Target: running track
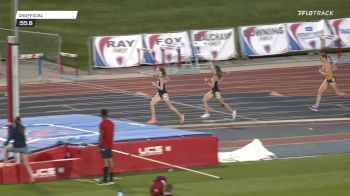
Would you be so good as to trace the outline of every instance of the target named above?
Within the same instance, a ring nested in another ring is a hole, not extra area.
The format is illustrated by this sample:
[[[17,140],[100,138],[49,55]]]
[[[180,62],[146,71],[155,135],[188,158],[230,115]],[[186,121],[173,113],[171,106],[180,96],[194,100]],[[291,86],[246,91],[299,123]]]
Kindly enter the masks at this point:
[[[323,110],[318,113],[307,111],[307,106],[313,104],[316,92],[324,77],[318,73],[318,67],[309,67],[233,72],[226,73],[220,87],[227,102],[238,108],[239,118],[234,123],[229,119],[229,115],[225,109],[220,107],[213,100],[209,103],[212,107],[213,118],[203,121],[198,117],[202,113],[201,102],[201,97],[209,90],[202,80],[210,74],[196,74],[176,76],[171,76],[171,82],[166,86],[176,107],[186,114],[186,124],[182,126],[178,125],[176,117],[162,104],[156,107],[158,115],[161,120],[160,125],[202,131],[212,131],[220,138],[220,149],[232,149],[243,146],[253,139],[258,137],[267,146],[319,145],[325,145],[334,146],[334,142],[345,146],[350,145],[350,100],[332,96],[329,91],[323,102]],[[54,83],[21,85],[21,107],[22,115],[29,116],[82,113],[97,115],[101,107],[109,108],[112,112],[112,117],[120,118],[143,123],[149,116],[148,99],[155,94],[155,90],[150,84],[156,78],[148,77],[136,78],[71,82],[67,83]],[[340,65],[336,74],[338,87],[350,94],[350,65]],[[6,108],[5,97],[0,97],[3,102],[0,106],[0,118],[6,118]],[[0,91],[5,91],[5,87],[0,87]]]

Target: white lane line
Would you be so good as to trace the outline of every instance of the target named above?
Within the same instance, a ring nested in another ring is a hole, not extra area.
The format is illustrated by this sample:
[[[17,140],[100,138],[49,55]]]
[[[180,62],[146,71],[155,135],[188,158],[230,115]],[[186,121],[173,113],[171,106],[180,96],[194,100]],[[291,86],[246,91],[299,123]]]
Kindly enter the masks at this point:
[[[70,109],[74,111],[80,111],[80,109],[72,107],[72,106],[67,105],[63,105],[61,106],[69,109]]]
[[[149,99],[153,98],[149,95],[144,93],[140,94],[140,92],[136,93],[127,92],[125,91],[121,91],[118,89],[116,89],[108,87],[101,85],[91,84],[87,82],[84,82],[85,84],[95,86],[99,88],[100,89],[104,89],[109,91],[118,92],[124,92],[130,95],[133,95],[139,97],[143,97]],[[199,109],[203,110],[203,107],[201,107],[193,105],[187,104],[181,102],[173,101],[172,99],[172,103],[179,105],[185,106],[187,107]],[[218,111],[217,110],[209,109],[209,111],[213,112],[227,115],[231,115],[230,113]],[[257,119],[251,118],[245,116],[239,115],[242,118],[251,120],[256,121],[257,121]]]
[[[204,127],[213,126],[214,128],[219,125],[223,126],[227,125],[228,126],[249,125],[254,125],[273,124],[294,123],[308,123],[313,122],[311,123],[320,122],[326,122],[330,121],[332,122],[336,121],[340,122],[345,121],[350,121],[350,118],[324,118],[320,119],[303,119],[283,120],[277,120],[259,121],[252,122],[252,121],[237,122],[223,123],[219,124],[215,123],[199,124],[183,125],[175,125],[169,126],[167,127],[176,128],[188,128]]]
[[[346,110],[350,110],[350,107],[345,106],[341,104],[337,104],[335,105],[341,108]]]
[[[234,121],[233,119],[227,118],[222,118],[224,119],[210,120],[202,120],[203,122],[208,123],[221,122]]]

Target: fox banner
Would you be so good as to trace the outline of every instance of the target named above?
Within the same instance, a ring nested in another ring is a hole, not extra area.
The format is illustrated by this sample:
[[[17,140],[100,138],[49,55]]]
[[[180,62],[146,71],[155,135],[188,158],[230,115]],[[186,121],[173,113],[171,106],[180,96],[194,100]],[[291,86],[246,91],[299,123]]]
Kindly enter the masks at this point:
[[[192,57],[192,52],[188,34],[185,30],[184,32],[167,33],[151,34],[144,34],[144,43],[148,51],[154,51],[154,64],[178,63],[186,61]]]
[[[195,30],[191,31],[191,37],[194,55],[198,55],[202,54],[201,59],[204,60],[225,60],[232,59],[237,57],[237,51],[235,46],[235,42],[234,29],[230,29],[214,30]],[[208,55],[202,55],[206,53]]]
[[[320,50],[323,46],[322,47],[321,36],[324,35],[330,35],[331,33],[324,19],[320,21],[316,22],[307,22],[291,23],[287,23],[288,36],[290,43],[292,52],[293,51],[297,51],[316,50]]]
[[[246,56],[256,56],[273,55],[285,53],[289,51],[289,46],[286,29],[285,24],[276,24],[272,25],[268,25],[250,26],[240,27],[240,40],[243,54]]]
[[[338,19],[328,20],[329,25],[331,29],[332,33],[340,38],[340,47],[345,48],[346,48],[350,47],[350,18],[345,18],[341,19]],[[337,45],[333,45],[332,47],[337,47]]]
[[[130,35],[128,36],[104,36],[94,37],[93,42],[93,63],[95,67],[106,68],[127,67],[136,66],[140,65],[137,48],[142,48],[142,35]]]

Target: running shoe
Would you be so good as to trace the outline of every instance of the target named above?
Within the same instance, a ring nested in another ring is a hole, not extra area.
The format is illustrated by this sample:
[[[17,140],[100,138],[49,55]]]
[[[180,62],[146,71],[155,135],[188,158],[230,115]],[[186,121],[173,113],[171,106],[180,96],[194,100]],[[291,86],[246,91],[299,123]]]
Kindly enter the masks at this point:
[[[210,117],[210,114],[208,113],[203,114],[202,116],[199,116],[203,119],[206,119]]]
[[[179,120],[180,124],[183,124],[185,120],[185,115],[183,114],[181,115]]]
[[[309,109],[316,112],[318,111],[318,107],[314,106],[310,106]]]
[[[237,116],[236,114],[236,110],[235,109],[232,113],[232,120],[235,120]]]
[[[146,123],[149,124],[153,124],[157,122],[158,121],[154,118],[149,119]]]

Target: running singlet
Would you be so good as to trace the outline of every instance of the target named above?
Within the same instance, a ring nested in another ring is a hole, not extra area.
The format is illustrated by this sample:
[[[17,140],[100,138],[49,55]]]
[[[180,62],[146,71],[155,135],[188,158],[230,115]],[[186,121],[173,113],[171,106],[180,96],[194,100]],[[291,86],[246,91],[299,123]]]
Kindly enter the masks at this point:
[[[220,92],[220,90],[218,86],[218,81],[215,81],[214,86],[213,85],[212,90],[213,94],[217,93],[215,92]]]
[[[334,73],[331,66],[326,66],[324,67],[325,71],[325,76],[328,83],[335,82],[336,80],[334,74]]]
[[[158,88],[158,93],[161,98],[163,98],[163,95],[168,92],[166,91],[165,86],[165,82],[163,85],[163,89],[162,90]],[[161,87],[161,83],[159,78],[157,81],[157,86],[160,87]]]

